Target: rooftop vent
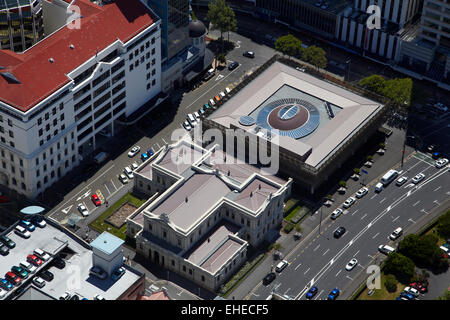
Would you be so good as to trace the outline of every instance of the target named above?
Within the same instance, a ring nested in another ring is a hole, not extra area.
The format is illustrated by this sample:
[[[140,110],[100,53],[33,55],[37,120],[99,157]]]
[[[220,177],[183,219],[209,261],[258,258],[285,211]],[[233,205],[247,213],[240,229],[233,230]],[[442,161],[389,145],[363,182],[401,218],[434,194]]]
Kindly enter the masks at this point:
[[[54,63],[54,59],[52,58],[50,58],[49,61],[50,63]]]
[[[75,47],[72,43],[71,45],[70,43],[69,48],[73,50]]]

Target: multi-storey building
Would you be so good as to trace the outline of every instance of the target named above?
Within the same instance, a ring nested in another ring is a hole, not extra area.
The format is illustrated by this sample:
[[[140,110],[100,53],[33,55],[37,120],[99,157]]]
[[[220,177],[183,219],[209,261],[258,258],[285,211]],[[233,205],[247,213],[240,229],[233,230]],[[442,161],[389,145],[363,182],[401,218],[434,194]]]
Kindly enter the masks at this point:
[[[160,20],[151,10],[138,0],[119,0],[100,6],[87,0],[80,0],[75,3],[81,11],[81,16],[70,22],[71,26],[79,24],[81,28],[63,26],[20,55],[7,50],[0,50],[0,184],[31,198],[35,197],[78,164],[82,154],[86,155],[97,148],[98,133],[106,128],[113,134],[118,120],[128,116],[161,92]],[[62,14],[66,14],[67,10],[62,10]]]
[[[187,140],[182,139],[172,145],[166,145],[135,171],[134,186],[135,190],[148,195],[150,199],[134,212],[127,220],[127,236],[131,239],[135,239],[137,252],[151,261],[185,277],[198,284],[211,290],[217,290],[246,259],[247,245],[259,245],[264,239],[269,240],[276,234],[283,218],[283,203],[290,194],[292,179],[285,180],[242,162],[220,150],[218,145],[206,149]]]
[[[42,20],[42,15],[41,0],[0,0],[0,50],[7,49],[16,52],[21,52],[30,47],[43,38],[44,30]]]

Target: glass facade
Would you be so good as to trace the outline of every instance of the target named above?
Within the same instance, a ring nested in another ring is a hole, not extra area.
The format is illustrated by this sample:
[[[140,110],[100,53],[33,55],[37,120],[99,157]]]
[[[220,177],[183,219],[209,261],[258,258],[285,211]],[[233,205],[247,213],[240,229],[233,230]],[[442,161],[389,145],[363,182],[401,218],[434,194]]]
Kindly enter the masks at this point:
[[[189,44],[189,32],[188,28],[189,24],[189,0],[147,0],[148,4],[162,20],[161,40],[162,46],[162,59],[166,58],[169,60],[184,50]]]
[[[15,52],[22,52],[43,38],[42,13],[40,0],[0,0],[0,49],[8,49]]]

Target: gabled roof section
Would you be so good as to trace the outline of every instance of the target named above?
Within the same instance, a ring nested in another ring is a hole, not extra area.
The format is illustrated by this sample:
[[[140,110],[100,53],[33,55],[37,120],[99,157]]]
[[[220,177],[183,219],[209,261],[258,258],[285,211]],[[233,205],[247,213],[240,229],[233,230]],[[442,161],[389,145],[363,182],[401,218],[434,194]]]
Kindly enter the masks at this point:
[[[20,80],[21,84],[12,84],[0,76],[0,100],[9,105],[25,113],[41,101],[71,81],[66,75],[119,39],[125,43],[150,26],[158,19],[140,0],[117,0],[110,4],[99,6],[92,3],[88,0],[78,0],[74,2],[81,10],[80,29],[71,29],[64,27],[47,37],[20,55],[7,50],[0,50],[0,65]],[[53,64],[48,60],[53,57]],[[74,49],[70,49],[70,45],[74,45]]]

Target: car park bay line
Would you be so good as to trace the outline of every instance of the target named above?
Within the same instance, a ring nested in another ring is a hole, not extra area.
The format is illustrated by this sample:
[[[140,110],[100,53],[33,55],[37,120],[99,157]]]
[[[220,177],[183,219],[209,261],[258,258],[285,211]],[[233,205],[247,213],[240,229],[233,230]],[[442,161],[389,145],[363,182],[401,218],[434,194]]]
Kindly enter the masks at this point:
[[[73,196],[57,209],[51,214],[48,216],[50,217],[55,213],[60,211],[61,209],[62,208],[67,205],[67,203],[71,202],[72,200],[82,192],[84,192],[84,188],[85,189],[89,189],[87,188],[99,179],[104,175],[111,169],[116,166],[114,165],[114,163],[112,166],[107,169],[98,177],[83,188],[83,190],[80,191]]]

